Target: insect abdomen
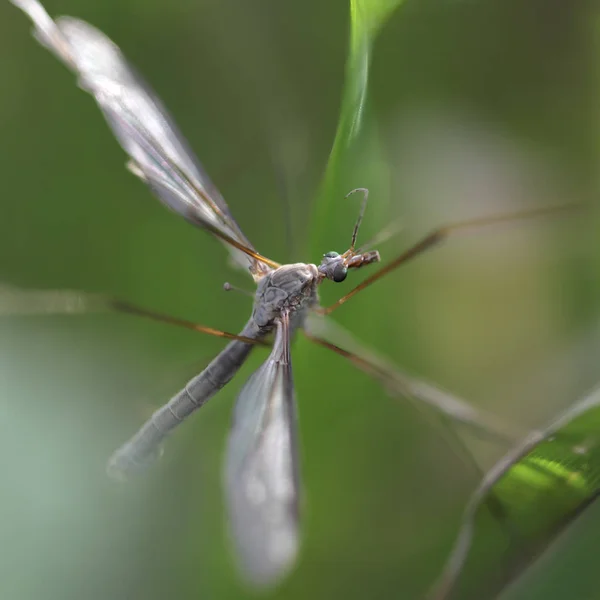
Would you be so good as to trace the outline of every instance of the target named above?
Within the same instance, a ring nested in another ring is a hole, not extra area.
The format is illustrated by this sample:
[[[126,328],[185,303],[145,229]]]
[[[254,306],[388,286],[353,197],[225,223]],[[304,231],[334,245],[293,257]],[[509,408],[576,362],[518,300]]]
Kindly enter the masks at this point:
[[[124,478],[130,471],[146,467],[160,454],[160,445],[168,433],[204,404],[226,384],[230,381],[246,359],[254,345],[233,339],[225,348],[203,371],[188,382],[183,389],[173,396],[169,402],[157,410],[153,414],[131,439],[118,449],[109,460],[107,470],[110,475],[120,479]],[[240,335],[246,337],[256,338],[259,330],[251,319]]]

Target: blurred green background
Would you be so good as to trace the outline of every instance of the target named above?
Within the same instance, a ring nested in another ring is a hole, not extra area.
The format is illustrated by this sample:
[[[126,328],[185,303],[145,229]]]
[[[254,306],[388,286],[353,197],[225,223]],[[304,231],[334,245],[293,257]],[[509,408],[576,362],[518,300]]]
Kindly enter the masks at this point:
[[[343,174],[328,248],[310,248],[311,215],[337,124],[348,40],[349,12],[346,1],[185,0],[56,0],[45,2],[49,13],[81,16],[107,33],[142,72],[166,104],[257,250],[278,261],[318,261],[321,252],[346,249],[359,200],[341,198],[352,187],[367,186],[373,191],[361,235],[364,241],[391,220],[401,219],[402,233],[379,249],[386,261],[430,228],[452,220],[596,197],[598,157],[597,9],[592,2],[407,0],[385,25],[374,47],[370,92],[372,140],[355,159],[363,168]],[[162,462],[145,477],[129,485],[117,485],[105,478],[105,459],[156,408],[224,346],[221,341],[126,316],[4,318],[0,323],[0,597],[4,599],[251,598],[237,578],[229,550],[221,491],[221,461],[235,393],[266,353],[257,351],[238,377],[170,440]],[[0,171],[0,281],[27,287],[107,292],[157,310],[227,330],[239,330],[249,314],[250,300],[221,290],[224,281],[250,287],[244,274],[228,269],[226,252],[212,238],[165,210],[123,166],[125,159],[90,97],[77,90],[71,75],[30,37],[28,20],[8,2],[0,4]],[[404,369],[525,427],[541,425],[598,381],[600,340],[597,218],[594,212],[493,229],[456,240],[380,282],[335,313],[335,319]],[[463,506],[480,475],[456,454],[451,443],[407,402],[389,398],[381,387],[340,358],[299,338],[292,353],[299,406],[304,486],[304,542],[298,567],[268,598],[421,598],[440,570],[453,541]],[[546,573],[555,583],[523,598],[597,598],[594,553],[580,551],[579,560],[559,561]],[[506,449],[465,437],[483,470]],[[357,282],[361,273],[322,291],[326,305]],[[598,514],[584,530],[600,527]]]

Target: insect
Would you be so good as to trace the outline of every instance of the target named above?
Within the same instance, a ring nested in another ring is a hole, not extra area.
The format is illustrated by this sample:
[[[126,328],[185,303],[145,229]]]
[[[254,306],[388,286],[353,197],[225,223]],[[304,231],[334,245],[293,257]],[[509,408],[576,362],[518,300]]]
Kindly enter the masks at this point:
[[[210,232],[226,246],[237,264],[248,271],[257,285],[251,317],[238,335],[161,315],[121,301],[105,300],[106,307],[167,322],[231,340],[218,356],[164,405],[109,459],[108,472],[118,478],[146,466],[156,457],[166,436],[230,381],[256,345],[265,345],[274,336],[269,357],[244,385],[238,397],[227,449],[225,485],[230,521],[240,566],[248,581],[261,586],[275,584],[293,565],[300,542],[300,485],[296,425],[296,405],[289,344],[297,330],[303,330],[311,340],[333,350],[383,383],[393,394],[413,396],[454,419],[499,437],[512,437],[513,432],[488,415],[426,383],[408,377],[377,358],[341,348],[322,333],[332,329],[324,318],[366,287],[413,258],[433,248],[455,233],[481,226],[539,215],[551,209],[465,221],[438,228],[366,279],[329,308],[319,306],[318,287],[326,281],[344,282],[349,271],[380,262],[379,252],[355,245],[369,195],[366,189],[353,190],[364,195],[348,249],[344,253],[326,252],[318,264],[300,263],[282,265],[260,254],[240,229],[223,198],[202,169],[158,99],[127,63],[117,46],[95,28],[77,19],[65,17],[53,21],[37,0],[11,0],[33,20],[36,38],[77,75],[80,86],[94,97],[114,135],[129,157],[128,167],[164,204],[194,225]],[[94,299],[58,293],[41,295],[46,310],[87,311]]]

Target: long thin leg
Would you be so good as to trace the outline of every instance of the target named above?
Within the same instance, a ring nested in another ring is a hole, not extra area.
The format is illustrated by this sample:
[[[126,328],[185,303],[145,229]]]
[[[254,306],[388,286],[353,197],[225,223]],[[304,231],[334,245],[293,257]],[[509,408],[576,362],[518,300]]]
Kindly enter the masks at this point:
[[[413,389],[407,385],[407,378],[403,376],[399,379],[397,374],[382,368],[382,367],[319,337],[312,335],[305,331],[306,337],[311,341],[334,352],[347,359],[354,365],[374,378],[385,386],[389,394],[393,397],[400,395],[408,397],[424,385],[429,386],[420,382],[413,381]],[[425,414],[422,404],[415,404],[421,415],[425,417],[442,435],[464,463],[469,466],[478,477],[483,477],[483,472],[474,457],[456,431],[446,423],[448,418],[447,405],[440,414],[437,400],[431,403],[438,412],[434,415],[429,412]],[[454,406],[451,418],[476,427],[478,430],[485,429],[485,434],[492,436],[505,444],[516,440],[515,435],[489,415],[479,413],[476,420],[464,418],[464,414],[457,415]],[[501,523],[507,519],[502,506],[493,496],[489,502],[492,513]],[[456,400],[448,394],[430,386],[430,391],[435,389],[435,395],[445,403],[456,404]],[[419,401],[424,399],[422,394],[414,394]],[[473,408],[472,413],[476,414]]]
[[[441,226],[428,234],[405,251],[394,260],[368,277],[347,294],[329,307],[322,309],[322,314],[328,314],[346,302],[356,294],[395,269],[416,257],[436,247],[455,235],[488,226],[519,221],[529,219],[580,208],[583,205],[562,205],[557,206],[507,214],[462,221],[452,224]]]
[[[166,315],[140,307],[134,304],[99,294],[94,294],[70,290],[27,290],[12,286],[0,285],[0,317],[7,316],[76,314],[86,314],[108,312],[118,312],[140,316],[156,321],[174,325],[217,337],[238,340],[246,343],[267,345],[263,341],[208,327],[189,321]]]
[[[524,432],[505,423],[500,419],[485,411],[475,408],[463,400],[427,382],[404,373],[383,358],[362,348],[352,336],[339,325],[321,317],[310,316],[303,331],[310,340],[339,354],[381,383],[391,396],[413,399],[417,408],[427,406],[434,409],[437,413],[452,420],[469,426],[486,437],[492,437],[500,441],[512,443],[521,438]],[[339,346],[337,340],[341,340],[346,348],[351,347],[352,352]]]
[[[415,396],[422,400],[427,386],[429,392],[435,391],[435,395],[432,394],[424,401],[454,420],[473,426],[477,429],[484,429],[486,434],[492,435],[504,441],[515,441],[514,432],[502,424],[491,416],[471,408],[465,411],[465,405],[456,404],[453,397],[422,382],[412,382],[412,386],[404,377],[400,379],[396,374],[384,369],[380,366],[370,362],[355,354],[312,334],[305,332],[306,337],[313,342],[331,350],[347,359],[354,365],[379,381],[392,394],[400,394],[408,396]]]
[[[215,329],[182,319],[166,315],[145,309],[133,304],[116,300],[112,300],[109,305],[116,311],[148,318],[152,320],[182,327],[213,336],[236,340],[251,344],[268,345],[264,341]]]
[[[343,357],[384,385],[392,396],[402,395],[407,396],[413,395],[416,399],[424,401],[435,408],[442,419],[435,420],[434,424],[465,463],[481,478],[484,474],[479,465],[453,427],[448,427],[446,421],[448,417],[475,426],[478,430],[485,429],[486,435],[492,435],[504,443],[509,442],[513,444],[520,436],[492,416],[484,413],[475,411],[464,402],[429,384],[409,377],[386,365],[379,357],[373,356],[369,359],[344,349],[318,336],[313,335],[305,330],[306,337],[315,343],[329,349]],[[486,502],[493,517],[506,528],[509,535],[515,535],[502,501],[492,493]],[[470,412],[478,415],[476,421],[463,419],[465,406]],[[460,414],[455,414],[456,406],[461,406]],[[422,408],[422,404],[416,406]],[[427,418],[432,414],[426,414]],[[341,332],[337,331],[338,337]]]

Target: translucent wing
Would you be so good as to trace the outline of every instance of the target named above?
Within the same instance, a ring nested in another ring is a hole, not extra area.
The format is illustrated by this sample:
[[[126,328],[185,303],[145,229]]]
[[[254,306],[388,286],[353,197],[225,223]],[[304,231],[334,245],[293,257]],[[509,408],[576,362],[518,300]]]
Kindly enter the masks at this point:
[[[274,347],[267,361],[251,376],[238,397],[228,446],[225,479],[230,521],[234,540],[243,572],[251,583],[262,587],[272,585],[284,575],[294,562],[298,550],[299,490],[299,474],[296,441],[296,411],[289,350],[290,339],[289,322],[286,314],[278,324]]]
[[[14,4],[27,13],[34,23],[36,36],[40,42],[50,50],[79,76],[80,86],[93,95],[118,141],[131,158],[129,165],[132,172],[145,181],[164,204],[193,223],[206,228],[227,243],[237,263],[250,270],[255,279],[260,279],[275,263],[259,255],[236,223],[221,195],[205,173],[160,102],[144,82],[127,63],[117,46],[101,32],[83,21],[68,17],[52,20],[37,0],[11,0]]]

